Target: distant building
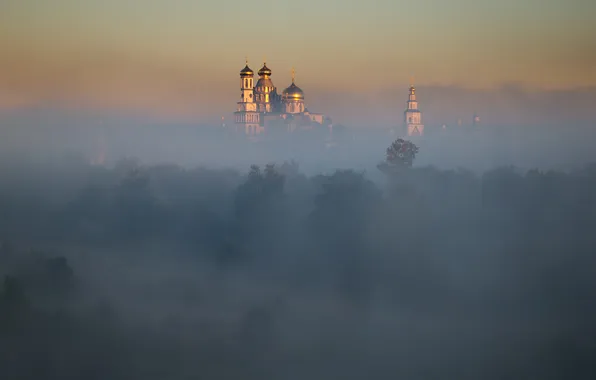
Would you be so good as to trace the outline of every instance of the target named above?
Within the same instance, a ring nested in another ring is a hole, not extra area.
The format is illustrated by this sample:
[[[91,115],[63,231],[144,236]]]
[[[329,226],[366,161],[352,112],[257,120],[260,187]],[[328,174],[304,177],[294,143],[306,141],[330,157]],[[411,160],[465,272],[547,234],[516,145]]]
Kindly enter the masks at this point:
[[[473,116],[472,126],[479,126],[480,124],[480,118],[475,112]]]
[[[416,98],[415,88],[413,84],[409,87],[409,96],[406,109],[404,112],[404,123],[406,132],[408,136],[422,136],[424,132],[424,126],[421,119],[422,114],[418,107],[418,102]]]
[[[246,63],[245,67],[240,71],[241,97],[235,113],[235,125],[247,135],[258,135],[269,130],[293,132],[298,129],[311,129],[324,126],[329,129],[331,125],[331,120],[323,114],[309,112],[305,105],[305,99],[304,92],[295,83],[295,73],[292,69],[292,83],[279,95],[271,79],[272,72],[265,63],[258,72],[259,79],[253,86],[254,73]]]

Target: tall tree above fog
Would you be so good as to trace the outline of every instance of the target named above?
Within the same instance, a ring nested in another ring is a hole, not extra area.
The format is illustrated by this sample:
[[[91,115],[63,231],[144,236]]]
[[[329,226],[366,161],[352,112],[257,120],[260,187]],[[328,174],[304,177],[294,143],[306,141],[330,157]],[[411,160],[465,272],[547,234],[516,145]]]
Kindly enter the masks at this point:
[[[419,149],[415,144],[410,141],[398,138],[387,148],[385,161],[381,163],[377,166],[380,170],[386,173],[389,173],[411,167],[417,153],[418,153]]]

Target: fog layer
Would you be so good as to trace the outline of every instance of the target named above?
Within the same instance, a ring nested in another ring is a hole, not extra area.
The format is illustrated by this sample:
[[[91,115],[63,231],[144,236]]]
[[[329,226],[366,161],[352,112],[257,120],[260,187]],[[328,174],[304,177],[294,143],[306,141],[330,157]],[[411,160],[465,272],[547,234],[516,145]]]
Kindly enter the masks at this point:
[[[60,164],[4,160],[0,169],[0,274],[5,278],[0,290],[0,379],[299,379],[303,378],[394,379],[529,379],[592,379],[596,376],[595,279],[596,168],[587,165],[567,172],[497,168],[478,173],[421,166],[385,177],[378,172],[341,170],[307,176],[294,161],[258,167],[247,161],[242,171],[150,164],[128,158],[108,167],[94,166],[73,157]]]

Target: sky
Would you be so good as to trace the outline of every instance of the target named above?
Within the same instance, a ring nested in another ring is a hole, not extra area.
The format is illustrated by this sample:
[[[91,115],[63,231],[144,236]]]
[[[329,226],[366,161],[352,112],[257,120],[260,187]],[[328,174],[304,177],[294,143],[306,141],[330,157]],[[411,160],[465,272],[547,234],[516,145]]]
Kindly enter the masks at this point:
[[[280,90],[290,84],[290,68],[296,67],[296,83],[305,90],[307,107],[348,120],[355,101],[366,109],[358,113],[362,119],[380,113],[388,120],[396,108],[401,112],[405,103],[407,83],[412,79],[420,89],[419,95],[442,105],[435,111],[450,110],[452,114],[431,116],[432,121],[456,117],[454,97],[436,98],[451,88],[456,92],[501,94],[512,87],[547,98],[566,91],[588,93],[588,109],[596,98],[596,2],[589,0],[490,0],[366,0],[287,1],[192,0],[1,0],[0,8],[0,110],[48,107],[145,114],[157,117],[213,120],[233,111],[238,93],[238,75],[246,56],[255,72],[266,58],[274,82]],[[490,110],[490,100],[475,107]],[[581,115],[589,110],[582,108],[577,110]],[[544,102],[545,113],[551,107]]]

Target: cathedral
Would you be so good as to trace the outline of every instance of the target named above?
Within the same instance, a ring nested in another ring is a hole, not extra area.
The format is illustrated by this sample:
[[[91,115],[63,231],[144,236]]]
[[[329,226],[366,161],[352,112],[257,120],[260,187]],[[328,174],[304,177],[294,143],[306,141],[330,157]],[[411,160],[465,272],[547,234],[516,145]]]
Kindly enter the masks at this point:
[[[241,95],[235,114],[235,125],[247,135],[251,136],[258,135],[272,129],[292,132],[296,130],[311,129],[324,126],[331,127],[331,120],[322,114],[309,112],[305,105],[305,98],[304,93],[295,83],[295,73],[292,69],[291,84],[279,94],[271,79],[272,72],[265,63],[258,72],[259,79],[253,84],[254,74],[247,61],[245,66],[240,72],[240,83]]]

